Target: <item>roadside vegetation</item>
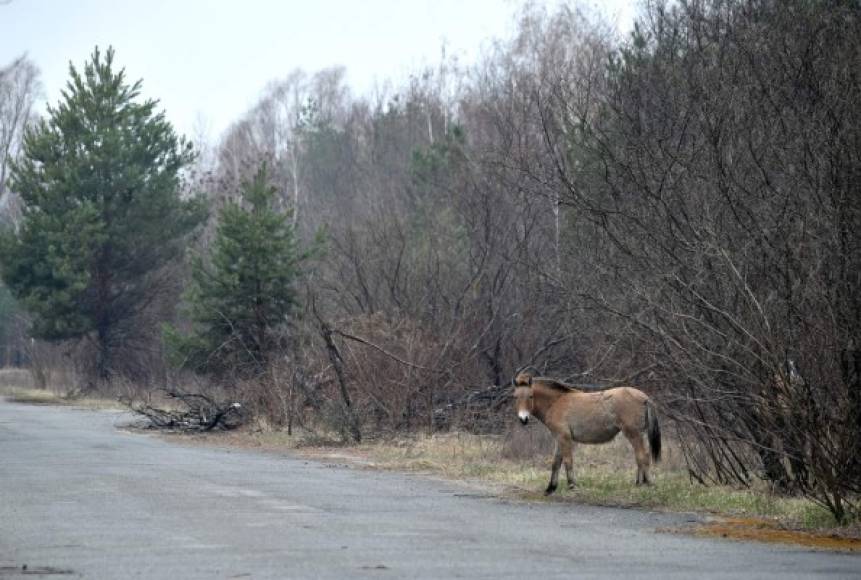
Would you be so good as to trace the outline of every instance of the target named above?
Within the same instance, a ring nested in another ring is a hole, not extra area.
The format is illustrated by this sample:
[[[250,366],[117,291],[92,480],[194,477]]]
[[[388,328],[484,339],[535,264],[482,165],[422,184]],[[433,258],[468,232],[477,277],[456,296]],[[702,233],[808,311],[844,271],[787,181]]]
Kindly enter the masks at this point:
[[[834,522],[827,510],[801,498],[789,498],[770,492],[765,484],[755,489],[700,485],[689,476],[679,446],[668,446],[664,460],[655,470],[656,484],[649,486],[635,486],[633,482],[634,464],[629,445],[622,437],[607,445],[578,445],[575,452],[575,473],[577,488],[573,490],[561,489],[561,497],[590,504],[661,509],[753,517],[773,517],[789,527],[816,528],[831,526]],[[475,479],[515,487],[517,495],[531,499],[544,499],[543,491],[547,481],[553,445],[545,440],[543,452],[529,448],[535,445],[529,440],[540,439],[536,434],[515,436],[519,426],[506,436],[493,438],[462,434],[423,437],[394,444],[381,443],[357,449],[379,466],[436,473],[459,479]]]
[[[81,397],[63,388],[36,388],[31,374],[23,369],[7,369],[0,369],[0,397],[18,403],[41,405],[65,405],[100,410],[124,410],[128,407],[116,399],[111,399],[104,395],[89,397]]]
[[[294,453],[325,462],[346,463],[357,467],[412,472],[465,482],[498,497],[531,501],[570,502],[609,506],[686,512],[715,517],[711,523],[687,531],[741,539],[800,544],[823,549],[861,551],[861,529],[856,522],[837,524],[827,509],[802,497],[780,494],[764,481],[754,486],[704,485],[692,478],[678,443],[665,439],[662,462],[653,468],[654,486],[633,486],[634,463],[629,444],[621,437],[606,445],[578,445],[575,451],[576,490],[563,487],[550,499],[544,493],[555,443],[540,423],[527,427],[511,424],[501,435],[478,435],[462,431],[424,435],[379,437],[356,445],[340,438],[337,433],[301,429],[291,434],[261,422],[237,430],[191,433],[181,425],[161,431],[180,444],[235,447],[273,453]],[[71,397],[63,390],[32,388],[30,375],[22,370],[0,370],[0,396],[14,402],[41,405],[63,405],[99,410],[128,410],[127,404],[106,398]],[[174,401],[163,399],[152,401],[161,410],[185,410]]]
[[[824,549],[861,551],[861,528],[857,523],[837,524],[828,510],[802,497],[788,497],[763,483],[750,487],[723,485],[702,485],[690,476],[679,446],[673,441],[666,441],[663,461],[653,469],[655,483],[651,486],[633,486],[634,465],[629,446],[621,437],[607,445],[579,445],[575,451],[575,474],[578,484],[575,490],[560,489],[555,496],[547,497],[544,493],[554,444],[540,425],[527,428],[516,426],[499,436],[479,436],[463,432],[405,437],[384,438],[360,444],[343,443],[329,436],[307,432],[290,435],[283,431],[260,428],[198,436],[180,436],[175,440],[183,444],[235,447],[273,453],[291,452],[328,463],[345,464],[360,468],[406,471],[464,482],[496,497],[528,501],[582,503],[596,505],[693,513],[707,522],[682,531],[749,540],[799,544]]]

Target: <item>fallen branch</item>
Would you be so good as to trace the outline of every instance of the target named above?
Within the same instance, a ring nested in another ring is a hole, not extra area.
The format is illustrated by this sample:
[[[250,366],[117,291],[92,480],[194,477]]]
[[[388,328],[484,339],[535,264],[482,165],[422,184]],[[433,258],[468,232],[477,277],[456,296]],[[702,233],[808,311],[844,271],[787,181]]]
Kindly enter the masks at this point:
[[[186,431],[205,432],[216,430],[229,430],[237,428],[247,421],[247,414],[240,403],[229,401],[217,401],[205,395],[197,393],[184,393],[173,391],[166,391],[167,397],[181,402],[186,408],[182,410],[165,409],[146,404],[127,403],[132,411],[147,418],[152,428]]]

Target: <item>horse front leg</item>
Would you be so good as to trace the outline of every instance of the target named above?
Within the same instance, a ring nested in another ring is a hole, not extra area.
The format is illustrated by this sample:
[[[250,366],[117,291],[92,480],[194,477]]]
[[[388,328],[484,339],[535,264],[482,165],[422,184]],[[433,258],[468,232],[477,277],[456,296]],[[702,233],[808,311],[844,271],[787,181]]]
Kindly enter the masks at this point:
[[[557,489],[558,483],[558,476],[560,467],[562,463],[562,446],[558,441],[557,443],[552,468],[550,481],[545,491],[545,495],[551,495]]]

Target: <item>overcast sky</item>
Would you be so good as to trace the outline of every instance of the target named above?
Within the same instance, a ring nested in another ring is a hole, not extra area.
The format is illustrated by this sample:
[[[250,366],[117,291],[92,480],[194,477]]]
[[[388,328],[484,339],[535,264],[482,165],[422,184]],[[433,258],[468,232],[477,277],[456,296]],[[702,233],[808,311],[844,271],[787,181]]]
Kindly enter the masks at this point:
[[[511,0],[333,0],[274,1],[254,0],[0,0],[0,67],[26,52],[41,70],[45,99],[54,104],[67,80],[70,59],[79,68],[96,46],[115,46],[117,63],[126,68],[129,80],[143,79],[144,95],[158,99],[178,131],[194,137],[201,123],[206,126],[210,137],[215,137],[254,104],[267,82],[283,77],[296,68],[313,71],[335,65],[345,65],[352,92],[362,94],[389,79],[397,83],[422,65],[438,63],[442,44],[463,63],[470,63],[492,39],[506,36],[513,31],[513,16],[524,2]],[[630,28],[633,15],[632,0],[611,0],[595,3],[622,31]]]

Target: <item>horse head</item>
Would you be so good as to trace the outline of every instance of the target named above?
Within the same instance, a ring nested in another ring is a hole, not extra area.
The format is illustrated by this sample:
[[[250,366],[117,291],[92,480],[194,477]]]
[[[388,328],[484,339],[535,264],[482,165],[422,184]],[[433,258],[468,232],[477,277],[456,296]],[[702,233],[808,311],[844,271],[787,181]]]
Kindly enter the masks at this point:
[[[533,391],[530,386],[521,386],[515,388],[514,392],[515,404],[517,415],[521,423],[526,425],[531,417],[534,405]]]
[[[512,385],[514,388],[514,396],[517,415],[522,424],[526,425],[532,415],[534,407],[534,402],[532,386],[532,379],[538,372],[534,366],[529,365],[518,368],[512,381]]]

